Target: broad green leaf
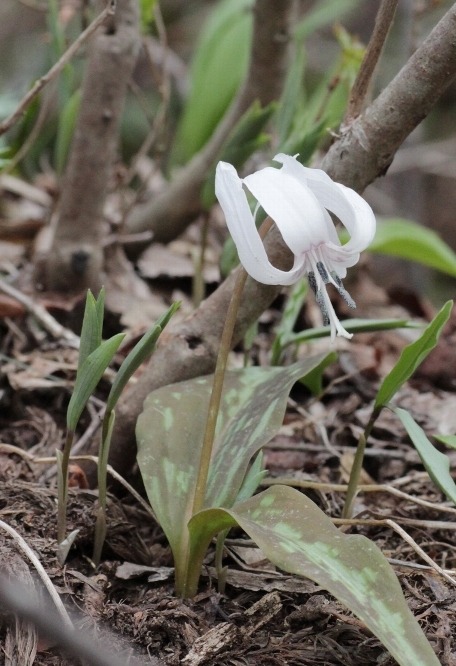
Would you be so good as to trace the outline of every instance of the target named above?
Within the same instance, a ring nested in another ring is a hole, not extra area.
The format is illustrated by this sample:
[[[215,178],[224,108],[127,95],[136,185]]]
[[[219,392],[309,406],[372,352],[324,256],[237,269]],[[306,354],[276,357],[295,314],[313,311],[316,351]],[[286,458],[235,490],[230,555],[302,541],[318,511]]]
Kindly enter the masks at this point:
[[[423,328],[422,324],[417,323],[406,319],[354,319],[343,320],[339,323],[350,333],[362,333],[401,328]],[[297,333],[291,333],[287,336],[283,336],[282,341],[283,347],[293,344],[300,344],[324,337],[330,336],[330,326],[325,326],[316,328],[303,330]]]
[[[126,334],[118,334],[104,342],[87,357],[78,372],[72,396],[69,403],[67,413],[67,427],[69,431],[74,432],[85,405],[99,382],[104,372],[111,361],[119,346]]]
[[[251,8],[254,0],[224,0],[215,5],[211,15],[203,30],[197,46],[191,69],[191,89],[180,125],[174,150],[174,160],[181,164],[187,162],[208,140],[233,99],[247,71],[252,31],[252,21]]]
[[[105,411],[109,412],[113,410],[124,388],[131,377],[134,373],[153,351],[157,341],[162,331],[168,323],[172,316],[179,307],[181,302],[175,302],[168,310],[157,322],[155,326],[148,331],[144,335],[131,351],[125,359],[117,373],[109,394]]]
[[[80,343],[78,363],[78,374],[81,370],[82,366],[89,355],[100,345],[102,340],[101,335],[100,319],[97,307],[97,302],[89,288],[87,292],[83,321],[80,338]]]
[[[441,332],[450,315],[453,304],[453,301],[448,301],[432,321],[426,328],[420,338],[414,342],[406,346],[402,351],[399,359],[395,366],[385,378],[380,387],[374,406],[374,408],[378,408],[384,405],[390,401],[394,395],[409,378],[429,353],[437,344]]]
[[[188,536],[186,526],[191,517],[196,478],[213,380],[212,375],[162,387],[151,393],[144,402],[144,410],[137,422],[138,463],[149,500],[170,543],[175,558],[176,576],[181,576],[183,564],[178,556],[184,551]],[[231,506],[236,499],[245,477],[250,460],[277,432],[282,423],[289,391],[295,382],[319,364],[327,355],[323,354],[307,359],[286,368],[255,367],[230,371],[226,374],[214,445],[213,458],[209,472],[205,506]]]
[[[285,571],[309,578],[326,589],[360,618],[381,641],[401,666],[440,666],[440,663],[408,606],[395,573],[378,547],[365,537],[358,535],[346,535],[335,527],[330,519],[305,495],[291,488],[277,485],[230,509],[207,509],[196,514],[189,523],[191,538],[191,563],[201,563],[212,536],[220,531],[238,525],[255,541],[271,562]],[[191,581],[187,592],[190,596],[194,591],[195,581]]]
[[[404,409],[388,405],[400,419],[415,447],[427,472],[437,487],[452,501],[456,504],[456,486],[450,473],[450,462],[448,457],[444,454],[437,450],[429,440],[423,430],[415,421],[408,411]]]
[[[456,278],[456,253],[433,231],[414,222],[402,219],[387,219],[378,224],[375,238],[366,251],[394,256],[420,263],[450,275]]]

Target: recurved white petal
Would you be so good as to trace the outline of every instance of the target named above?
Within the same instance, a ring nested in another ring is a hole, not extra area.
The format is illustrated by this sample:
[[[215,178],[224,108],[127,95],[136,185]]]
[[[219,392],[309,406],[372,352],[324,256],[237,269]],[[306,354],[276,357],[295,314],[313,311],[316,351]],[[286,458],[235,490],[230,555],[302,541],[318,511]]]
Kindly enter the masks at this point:
[[[293,157],[280,154],[273,159],[284,164],[282,171],[294,177],[299,182],[306,182],[322,206],[336,215],[347,229],[351,236],[350,240],[343,248],[346,254],[351,253],[358,253],[364,250],[374,238],[376,226],[375,218],[371,208],[364,199],[353,190],[333,181],[326,173],[320,170],[307,168],[302,165]]]
[[[242,186],[242,182],[233,166],[224,162],[219,162],[216,169],[215,188],[216,195],[223,210],[229,230],[237,248],[240,260],[249,275],[258,281],[267,284],[281,284],[286,285],[293,284],[303,272],[304,257],[295,257],[295,264],[291,270],[287,272],[276,268],[270,263],[259,235],[244,191]]]
[[[304,182],[299,182],[293,177],[277,169],[268,167],[245,177],[244,183],[266,212],[274,220],[282,235],[285,242],[295,255],[299,255],[322,243],[330,240],[326,227],[326,223],[322,209],[314,195]]]

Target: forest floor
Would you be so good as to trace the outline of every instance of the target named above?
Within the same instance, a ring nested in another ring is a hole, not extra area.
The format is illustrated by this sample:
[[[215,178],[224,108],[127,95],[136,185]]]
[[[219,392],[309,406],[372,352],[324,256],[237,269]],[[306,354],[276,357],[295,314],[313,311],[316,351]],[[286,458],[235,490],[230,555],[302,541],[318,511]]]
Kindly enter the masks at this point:
[[[173,562],[164,534],[142,505],[132,495],[109,496],[107,538],[100,566],[94,571],[91,561],[97,491],[87,489],[83,472],[76,464],[72,467],[67,530],[80,530],[63,569],[56,561],[56,471],[51,459],[64,442],[65,414],[77,365],[77,351],[47,335],[30,314],[2,295],[0,350],[0,519],[16,530],[36,553],[77,626],[96,636],[127,663],[163,665],[296,666],[315,664],[354,666],[395,663],[368,629],[343,606],[313,582],[277,571],[239,529],[228,535],[224,564],[230,566],[225,594],[218,594],[213,550],[209,550],[197,598],[184,602],[173,595]],[[396,572],[408,602],[444,666],[456,666],[456,508],[433,486],[403,428],[392,413],[385,410],[373,429],[366,452],[363,483],[371,485],[371,491],[358,494],[354,523],[340,527],[347,533],[364,534],[381,548]],[[324,394],[317,400],[302,387],[293,389],[282,429],[264,450],[269,477],[282,477],[289,483],[309,482],[305,492],[334,520],[341,517],[344,494],[335,488],[347,481],[357,441],[369,418],[377,387],[415,331],[406,330],[357,335],[351,342],[337,341],[339,361],[326,370]],[[397,397],[397,404],[409,410],[428,435],[456,433],[456,411],[454,343],[456,324],[454,317],[444,330],[440,344]],[[417,316],[429,321],[433,309],[415,294],[388,295],[372,283],[364,267],[351,289],[359,302],[358,316]],[[37,581],[37,574],[7,533],[0,532],[0,568]],[[263,317],[251,355],[255,363],[266,364],[274,327],[284,301],[281,297]],[[95,438],[110,378],[103,379],[81,422],[78,434],[89,442]],[[149,276],[163,304],[180,289],[189,307],[190,278],[186,275]],[[38,636],[37,666],[53,666],[77,663]],[[120,320],[118,311],[108,316],[109,334],[128,326],[133,337],[141,325]],[[6,622],[0,630],[0,646],[12,645],[15,628]],[[304,327],[314,325],[314,305],[307,303],[297,325]],[[299,357],[329,348],[327,339],[299,348]],[[69,314],[54,300],[49,309],[68,323]],[[28,664],[25,646],[17,644],[19,666]],[[13,664],[4,647],[0,652],[0,664]],[[447,451],[452,469],[456,471],[456,452]],[[243,354],[241,349],[233,354],[232,361],[240,364]],[[172,265],[163,248],[163,266]]]

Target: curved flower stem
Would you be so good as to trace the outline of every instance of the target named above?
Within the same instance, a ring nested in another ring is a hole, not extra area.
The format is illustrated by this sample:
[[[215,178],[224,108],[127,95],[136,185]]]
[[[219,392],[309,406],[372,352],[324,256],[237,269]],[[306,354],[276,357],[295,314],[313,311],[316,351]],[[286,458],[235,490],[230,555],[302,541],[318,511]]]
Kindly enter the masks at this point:
[[[380,414],[382,407],[374,409],[374,410],[368,423],[364,431],[360,436],[350,475],[345,501],[342,513],[342,518],[351,518],[352,516],[354,500],[358,491],[359,481],[364,457],[364,453],[368,437],[369,437],[374,424]]]
[[[238,276],[227,313],[221,339],[214,377],[214,381],[211,394],[200,460],[192,511],[192,515],[203,509],[208,474],[221,398],[225,373],[238,311],[248,273],[241,267]],[[263,240],[272,225],[272,220],[268,217],[263,223],[259,231],[260,236]]]

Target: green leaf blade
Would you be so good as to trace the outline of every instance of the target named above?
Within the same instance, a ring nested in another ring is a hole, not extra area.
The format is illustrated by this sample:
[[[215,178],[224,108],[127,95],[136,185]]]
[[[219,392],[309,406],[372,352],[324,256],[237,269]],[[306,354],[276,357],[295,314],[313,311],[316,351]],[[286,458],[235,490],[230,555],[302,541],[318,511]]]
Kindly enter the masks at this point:
[[[80,343],[78,363],[78,374],[82,366],[89,355],[98,347],[101,342],[101,333],[99,323],[99,319],[97,307],[97,302],[89,288],[87,292],[83,321],[80,338]]]
[[[192,556],[200,560],[202,549],[217,531],[230,527],[237,523],[257,544],[271,561],[285,571],[309,578],[326,589],[358,616],[382,642],[401,666],[439,666],[439,662],[418,623],[409,609],[394,571],[379,549],[366,537],[358,535],[347,535],[339,531],[328,517],[306,496],[291,488],[277,485],[228,510],[210,509],[196,514],[189,523]]]
[[[456,278],[456,254],[440,237],[437,233],[419,224],[409,220],[396,218],[385,220],[379,223],[374,240],[367,249],[367,251],[401,258],[417,262],[452,276]]]
[[[428,354],[437,344],[441,332],[450,315],[453,304],[453,301],[448,301],[432,321],[426,328],[419,339],[404,348],[397,363],[383,381],[378,392],[374,406],[375,410],[388,403],[394,395],[409,378]]]
[[[175,302],[168,310],[158,321],[155,326],[149,329],[126,357],[117,373],[109,394],[107,402],[106,411],[111,412],[114,408],[124,388],[131,377],[141,365],[152,353],[160,335],[164,328],[168,323],[173,315],[180,306],[180,302]]]
[[[117,334],[97,347],[86,359],[78,372],[72,396],[69,403],[67,411],[67,429],[73,433],[85,406],[90,397],[125,336],[125,334]]]
[[[203,440],[213,376],[206,376],[160,388],[150,394],[144,404],[144,410],[137,422],[138,463],[150,502],[169,541],[176,561],[183,550],[186,537],[186,526],[191,517],[199,458]],[[233,504],[243,483],[250,460],[269,439],[275,435],[283,420],[288,394],[294,382],[318,365],[327,355],[323,354],[310,359],[306,359],[286,368],[251,368],[229,371],[226,375],[214,446],[213,459],[209,472],[205,506]]]
[[[426,470],[436,486],[456,505],[456,485],[450,473],[450,460],[445,454],[437,450],[429,440],[423,430],[415,421],[409,412],[401,408],[390,406],[391,408],[401,421],[416,449]]]

